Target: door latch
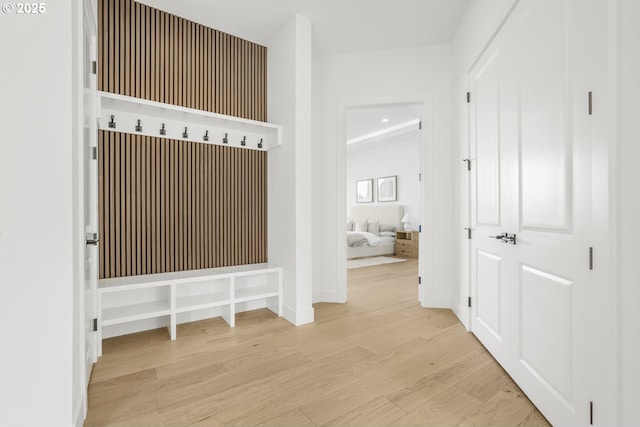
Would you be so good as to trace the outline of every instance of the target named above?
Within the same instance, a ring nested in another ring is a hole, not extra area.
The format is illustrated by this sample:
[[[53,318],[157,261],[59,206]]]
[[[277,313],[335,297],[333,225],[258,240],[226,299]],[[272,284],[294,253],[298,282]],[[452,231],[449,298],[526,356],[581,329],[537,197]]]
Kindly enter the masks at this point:
[[[516,245],[516,234],[509,235],[508,233],[505,233],[505,235],[502,239],[503,242],[508,244],[515,245]]]
[[[501,241],[504,243],[510,244],[512,245],[516,245],[516,234],[503,233],[495,236],[490,236],[488,237],[493,238]]]

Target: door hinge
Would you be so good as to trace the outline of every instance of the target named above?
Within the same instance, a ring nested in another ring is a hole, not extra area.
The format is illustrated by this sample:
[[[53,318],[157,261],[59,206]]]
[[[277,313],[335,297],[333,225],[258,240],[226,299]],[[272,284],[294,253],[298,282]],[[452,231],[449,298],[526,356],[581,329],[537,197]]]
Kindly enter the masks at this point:
[[[588,94],[588,114],[591,115],[593,114],[593,95],[591,91]]]
[[[468,231],[467,232],[468,239],[472,239],[472,232],[471,228],[463,228]]]
[[[91,327],[92,332],[97,332],[98,328],[98,322],[97,318],[93,318],[91,322],[92,326]]]
[[[422,130],[422,121],[419,121],[419,130]]]
[[[419,173],[419,181],[422,181],[422,175],[423,174]]]
[[[93,160],[97,160],[98,156],[98,152],[97,147],[91,147],[91,159]]]
[[[85,243],[88,247],[90,245],[97,246],[99,242],[99,238],[98,233],[86,233],[85,238]]]
[[[593,401],[590,401],[590,425],[593,425]]]
[[[92,72],[93,74],[97,74],[97,61],[92,61]]]
[[[418,232],[421,233],[422,231],[421,225],[419,225],[418,228]]]
[[[471,102],[471,96],[470,92],[467,92],[466,95],[466,102],[469,103]]]
[[[467,163],[467,170],[470,171],[471,171],[471,160],[467,158],[468,159],[463,159],[462,161]]]
[[[471,297],[468,297],[468,307],[471,308],[472,306],[472,301]]]
[[[589,270],[593,270],[593,247],[590,247],[589,250]]]
[[[421,282],[421,276],[419,276],[418,279],[418,283],[420,286]]]

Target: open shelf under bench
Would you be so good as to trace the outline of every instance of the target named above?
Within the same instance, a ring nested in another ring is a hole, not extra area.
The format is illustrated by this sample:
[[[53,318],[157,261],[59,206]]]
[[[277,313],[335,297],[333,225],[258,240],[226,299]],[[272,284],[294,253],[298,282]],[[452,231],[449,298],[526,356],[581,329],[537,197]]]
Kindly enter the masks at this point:
[[[102,355],[101,342],[105,338],[166,326],[172,340],[176,340],[176,325],[192,321],[221,316],[231,327],[235,327],[235,313],[254,309],[267,307],[279,316],[282,316],[282,268],[269,264],[254,264],[242,266],[196,270],[99,280],[99,293],[98,328],[100,348],[98,353]]]

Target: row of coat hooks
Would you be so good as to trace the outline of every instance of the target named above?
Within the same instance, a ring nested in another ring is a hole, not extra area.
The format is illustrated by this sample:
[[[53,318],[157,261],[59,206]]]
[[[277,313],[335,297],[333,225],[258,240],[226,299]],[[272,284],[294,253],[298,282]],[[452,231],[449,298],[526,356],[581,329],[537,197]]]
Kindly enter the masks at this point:
[[[107,126],[111,129],[116,129],[115,115],[111,115]],[[135,127],[135,132],[142,132],[142,124],[141,119],[137,119],[137,123]],[[166,135],[165,123],[161,123],[163,124],[159,130],[159,135],[164,136]],[[186,125],[182,133],[182,137],[186,139],[189,138],[188,128]],[[203,136],[203,141],[208,142],[209,140],[209,132],[210,131],[206,130]],[[227,132],[225,135],[222,139],[222,144],[228,144],[229,141]],[[260,138],[260,142],[257,144],[257,148],[262,149],[263,147],[263,138]],[[240,142],[241,146],[246,146],[246,136],[244,136]]]

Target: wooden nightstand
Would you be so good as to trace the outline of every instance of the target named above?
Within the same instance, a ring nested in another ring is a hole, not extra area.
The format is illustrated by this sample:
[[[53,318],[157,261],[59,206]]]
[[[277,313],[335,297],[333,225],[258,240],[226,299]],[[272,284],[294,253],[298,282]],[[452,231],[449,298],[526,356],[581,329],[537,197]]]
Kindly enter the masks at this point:
[[[418,231],[396,231],[396,256],[400,256],[417,258],[419,254],[419,235]]]

